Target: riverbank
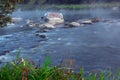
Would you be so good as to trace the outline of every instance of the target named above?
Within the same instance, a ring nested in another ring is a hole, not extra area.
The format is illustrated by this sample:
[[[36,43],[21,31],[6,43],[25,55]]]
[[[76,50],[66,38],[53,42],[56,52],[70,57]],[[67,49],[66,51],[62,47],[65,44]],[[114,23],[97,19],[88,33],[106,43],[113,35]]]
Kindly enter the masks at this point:
[[[22,9],[26,9],[24,10],[29,9],[31,10],[36,9],[43,9],[41,10],[46,9],[76,9],[76,10],[80,9],[93,8],[107,8],[120,7],[119,3],[120,5],[120,2],[113,2],[111,3],[98,3],[84,4],[76,4],[64,5],[66,4],[58,5],[54,4],[48,5],[47,4],[43,5],[28,5],[30,4],[26,5],[19,5],[21,4],[17,5],[16,9],[21,8]]]
[[[0,69],[0,79],[5,80],[41,80],[39,79],[46,80],[118,80],[120,79],[119,75],[120,77],[120,73],[119,70],[117,74],[113,74],[110,69],[109,69],[105,71],[94,70],[89,72],[90,73],[85,73],[83,68],[81,66],[80,71],[79,73],[74,72],[72,68],[71,69],[71,60],[69,64],[70,66],[66,67],[67,66],[63,67],[61,66],[63,65],[55,66],[50,66],[51,64],[50,59],[51,58],[47,57],[43,66],[42,66],[39,64],[35,65],[33,61],[24,59],[20,57],[20,52],[18,55],[17,53],[16,60],[13,61],[8,63]]]

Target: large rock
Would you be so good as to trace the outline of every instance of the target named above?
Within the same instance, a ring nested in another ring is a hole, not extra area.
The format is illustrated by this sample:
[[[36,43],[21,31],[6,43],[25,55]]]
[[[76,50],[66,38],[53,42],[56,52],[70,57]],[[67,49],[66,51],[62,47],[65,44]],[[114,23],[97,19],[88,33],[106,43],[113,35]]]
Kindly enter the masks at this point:
[[[62,13],[52,12],[48,12],[44,14],[44,17],[42,17],[42,21],[43,19],[44,21],[53,25],[61,24],[65,22],[64,21],[63,14]]]

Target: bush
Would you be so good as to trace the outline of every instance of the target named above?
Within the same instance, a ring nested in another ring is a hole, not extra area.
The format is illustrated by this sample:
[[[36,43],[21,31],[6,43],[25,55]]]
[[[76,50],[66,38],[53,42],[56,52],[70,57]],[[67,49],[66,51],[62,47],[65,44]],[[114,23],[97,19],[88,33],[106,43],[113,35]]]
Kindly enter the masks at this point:
[[[20,53],[20,50],[16,58],[17,59],[13,61],[8,63],[0,69],[0,80],[120,80],[120,72],[118,72],[118,74],[114,76],[113,76],[111,71],[107,70],[109,71],[98,72],[94,72],[94,71],[87,74],[84,73],[84,69],[82,68],[81,68],[79,73],[73,72],[73,69],[69,68],[70,67],[50,66],[51,62],[49,57],[47,57],[44,65],[42,66],[38,66],[40,65],[35,66],[34,62],[29,60],[25,60],[25,59],[19,57]]]

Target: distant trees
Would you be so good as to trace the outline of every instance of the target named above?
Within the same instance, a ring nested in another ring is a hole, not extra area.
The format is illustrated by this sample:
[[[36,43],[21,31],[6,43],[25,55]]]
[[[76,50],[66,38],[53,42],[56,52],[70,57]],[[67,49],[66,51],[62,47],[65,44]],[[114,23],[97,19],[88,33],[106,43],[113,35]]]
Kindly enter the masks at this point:
[[[76,4],[87,3],[91,3],[104,2],[113,2],[117,1],[120,2],[120,0],[24,0],[24,3],[27,4]]]
[[[120,2],[120,0],[46,0],[46,3],[55,4],[53,3],[62,4],[74,4],[87,3],[94,3],[97,2],[95,3],[100,2],[116,2],[114,1]]]
[[[30,4],[34,5],[39,4],[43,4],[48,0],[24,0],[23,3],[23,4],[27,4],[32,5]]]

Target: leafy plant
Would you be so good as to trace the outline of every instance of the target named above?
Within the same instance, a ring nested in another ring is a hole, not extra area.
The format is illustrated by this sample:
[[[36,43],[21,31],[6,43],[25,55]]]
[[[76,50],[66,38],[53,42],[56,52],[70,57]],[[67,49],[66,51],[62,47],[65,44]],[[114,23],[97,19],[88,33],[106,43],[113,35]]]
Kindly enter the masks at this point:
[[[97,72],[93,71],[87,74],[85,73],[83,68],[80,68],[80,72],[78,73],[74,72],[72,68],[66,67],[50,66],[51,62],[49,57],[46,58],[45,63],[44,65],[40,67],[36,67],[33,61],[27,60],[20,57],[20,51],[19,49],[17,56],[16,55],[16,60],[8,63],[0,69],[0,80],[119,80],[120,78],[120,72],[117,73],[117,75],[113,76],[111,71],[107,70],[109,71],[104,71],[100,72],[100,71]]]

